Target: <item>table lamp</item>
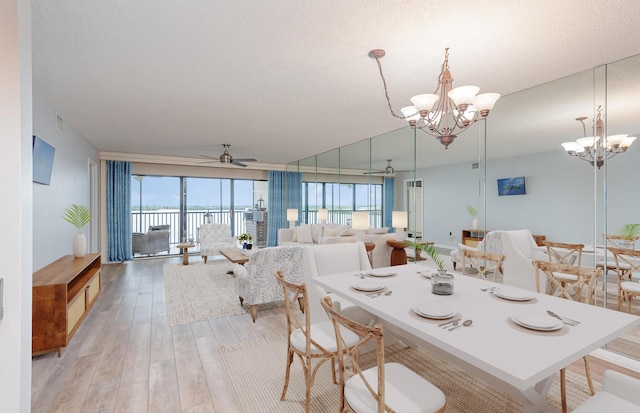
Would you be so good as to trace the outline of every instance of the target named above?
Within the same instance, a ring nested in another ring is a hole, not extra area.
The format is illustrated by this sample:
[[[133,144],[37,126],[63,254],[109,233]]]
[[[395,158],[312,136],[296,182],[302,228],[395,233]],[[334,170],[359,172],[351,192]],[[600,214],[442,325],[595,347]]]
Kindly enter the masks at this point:
[[[324,208],[318,210],[318,219],[320,223],[326,223],[328,219],[328,209]]]
[[[395,228],[396,238],[397,241],[401,241],[405,239],[404,228],[408,228],[408,216],[407,211],[392,211],[392,226]]]
[[[369,229],[369,211],[354,211],[352,214],[352,229],[356,231],[356,240],[364,242],[364,231]]]
[[[289,221],[289,228],[293,229],[295,227],[295,223],[298,219],[298,209],[294,208],[289,208],[286,213],[287,221]]]

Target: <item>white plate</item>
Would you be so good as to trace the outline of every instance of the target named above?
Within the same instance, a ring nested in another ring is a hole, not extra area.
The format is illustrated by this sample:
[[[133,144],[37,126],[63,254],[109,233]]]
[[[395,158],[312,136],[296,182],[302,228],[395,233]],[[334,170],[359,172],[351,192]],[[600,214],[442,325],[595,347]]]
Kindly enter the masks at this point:
[[[356,290],[369,292],[376,291],[380,290],[384,288],[384,285],[376,281],[370,280],[364,280],[362,281],[357,283],[351,286]]]
[[[543,313],[525,313],[511,316],[512,321],[526,328],[541,331],[553,331],[562,328],[563,324],[561,321],[554,318]]]
[[[391,276],[396,274],[396,272],[390,269],[376,269],[372,270],[368,270],[366,273],[371,276],[378,277],[384,277]]]
[[[442,302],[428,302],[430,303],[425,303],[414,306],[412,309],[415,313],[421,316],[434,319],[444,319],[449,318],[456,314],[456,312],[449,304]]]
[[[493,290],[493,294],[499,297],[507,300],[516,301],[527,301],[533,298],[527,291],[507,288],[498,288]]]

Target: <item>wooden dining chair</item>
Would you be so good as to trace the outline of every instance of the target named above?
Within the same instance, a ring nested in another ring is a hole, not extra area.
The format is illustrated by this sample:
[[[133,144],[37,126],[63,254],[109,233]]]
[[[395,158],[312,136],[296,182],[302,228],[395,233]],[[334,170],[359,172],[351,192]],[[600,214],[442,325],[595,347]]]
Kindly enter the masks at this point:
[[[634,272],[640,272],[640,250],[635,250],[609,247],[609,251],[613,254],[616,268],[618,283],[618,292],[617,309],[619,312],[623,301],[627,301],[627,314],[631,309],[631,301],[633,297],[640,296],[640,283],[631,279]]]
[[[336,383],[335,362],[338,352],[332,321],[321,322],[312,324],[311,320],[307,289],[304,283],[298,284],[287,281],[282,271],[276,271],[276,279],[283,289],[286,313],[288,342],[287,347],[287,362],[284,387],[281,396],[281,400],[285,399],[289,383],[291,366],[296,354],[302,363],[305,379],[306,388],[305,401],[305,411],[309,413],[311,398],[311,389],[319,367],[331,359],[331,365],[333,382]],[[345,332],[344,337],[345,346],[349,348],[359,342],[359,337],[350,332]],[[303,318],[296,309],[301,305]],[[312,360],[319,360],[313,368]]]
[[[495,283],[502,268],[502,263],[505,259],[505,255],[477,250],[462,249],[462,274],[467,274],[469,269],[473,269],[475,271],[469,274],[479,278],[487,279],[489,274],[493,273],[493,280]]]
[[[338,351],[340,395],[340,412],[354,412],[358,413],[371,412],[403,412],[407,411],[423,413],[445,412],[446,397],[440,389],[408,368],[398,363],[384,363],[383,329],[379,323],[371,327],[361,324],[346,317],[335,310],[330,297],[323,297],[322,305],[333,323]],[[376,366],[363,370],[360,365],[359,351],[372,340],[376,345]],[[360,336],[360,341],[354,346],[350,346],[344,335],[345,330]]]
[[[632,246],[634,246],[636,241],[640,238],[639,236],[635,236],[628,239],[624,238],[617,234],[606,234],[606,237],[603,233],[603,237],[606,241],[607,250],[611,251],[610,248],[615,248],[628,249]],[[606,264],[605,274],[609,271],[617,271],[618,267],[615,262],[615,260],[608,260]],[[600,267],[605,268],[604,257],[597,262],[596,266]],[[629,265],[625,262],[619,262],[621,269],[630,269]],[[634,247],[630,249],[636,249]]]
[[[594,291],[595,281],[603,272],[603,268],[583,267],[560,263],[538,260],[533,260],[532,264],[535,268],[535,272],[538,291],[540,293],[540,272],[543,272],[548,280],[549,290],[549,294],[559,297],[588,304],[592,304]],[[560,370],[560,385],[562,409],[563,413],[567,412],[566,391],[566,367]],[[595,395],[595,391],[590,372],[589,359],[584,355],[585,374],[591,395]],[[573,276],[575,280],[570,280],[565,276]]]
[[[546,248],[549,262],[553,262],[571,265],[581,266],[582,252],[584,248],[584,244],[578,244],[554,242],[544,240],[543,243]],[[576,276],[572,274],[560,273],[555,273],[555,279],[563,285],[566,283],[575,283],[577,280]],[[553,295],[554,293],[553,289],[554,285],[550,282],[548,285],[548,294]]]

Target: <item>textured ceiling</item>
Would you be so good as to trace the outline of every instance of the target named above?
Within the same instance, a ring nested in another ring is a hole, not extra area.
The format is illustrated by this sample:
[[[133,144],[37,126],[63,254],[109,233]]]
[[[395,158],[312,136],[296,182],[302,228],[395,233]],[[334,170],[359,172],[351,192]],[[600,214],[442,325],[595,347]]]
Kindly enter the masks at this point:
[[[433,92],[446,46],[450,48],[450,66],[456,85],[477,84],[483,93],[493,91],[506,95],[640,53],[640,7],[637,0],[599,1],[570,0],[500,1],[351,0],[307,2],[295,1],[165,1],[149,0],[101,2],[32,0],[34,88],[47,97],[60,114],[103,151],[180,156],[219,155],[222,143],[230,143],[233,156],[242,158],[253,157],[264,163],[286,163],[403,127],[405,123],[389,115],[375,61],[366,56],[370,49],[383,48],[388,54],[382,61],[393,104],[397,111],[413,94]],[[529,103],[524,101],[517,114],[526,113]],[[494,113],[500,112],[500,100]]]

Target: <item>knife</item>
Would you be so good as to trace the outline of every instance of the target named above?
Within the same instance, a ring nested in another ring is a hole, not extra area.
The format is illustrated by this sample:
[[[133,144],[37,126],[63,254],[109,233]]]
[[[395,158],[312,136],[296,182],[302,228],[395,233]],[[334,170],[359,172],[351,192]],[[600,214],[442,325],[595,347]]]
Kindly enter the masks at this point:
[[[438,327],[443,327],[449,324],[454,322],[462,320],[460,319],[462,318],[459,318],[455,319],[448,321],[444,323],[439,324]]]
[[[560,316],[554,312],[550,310],[547,310],[547,312],[550,316],[554,317],[567,324],[575,326],[579,325],[580,323],[579,321]]]

